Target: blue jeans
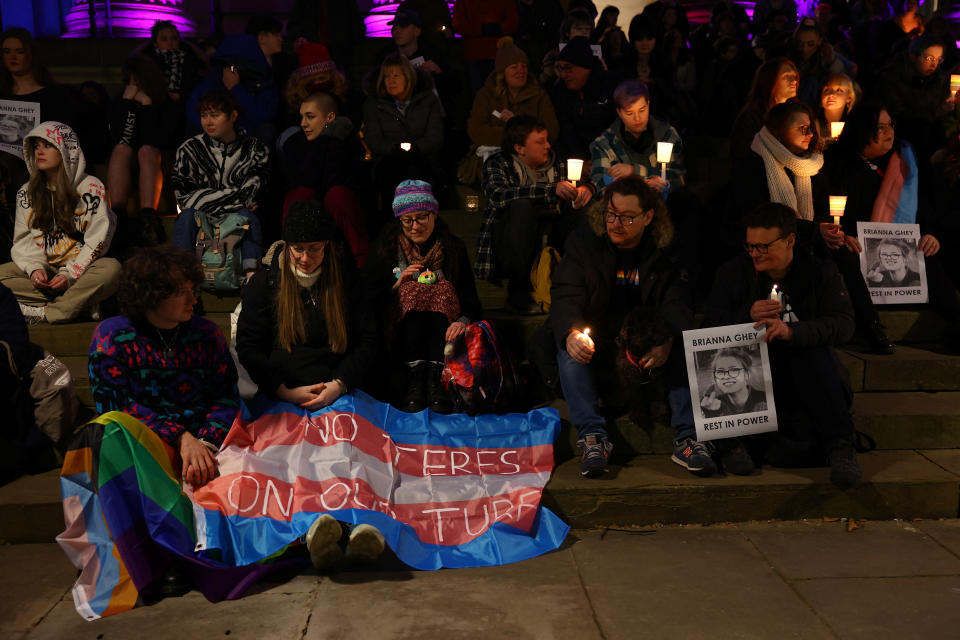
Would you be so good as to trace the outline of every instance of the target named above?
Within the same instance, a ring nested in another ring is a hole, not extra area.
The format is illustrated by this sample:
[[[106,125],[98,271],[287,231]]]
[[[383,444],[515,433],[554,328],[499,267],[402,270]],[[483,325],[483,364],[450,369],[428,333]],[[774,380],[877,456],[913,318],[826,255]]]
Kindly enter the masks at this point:
[[[259,219],[254,212],[248,209],[240,209],[237,213],[247,218],[250,227],[245,234],[241,243],[241,249],[242,267],[246,270],[252,270],[256,269],[263,255],[262,242],[262,233]],[[172,245],[177,248],[194,251],[199,230],[195,217],[196,209],[183,209],[175,221]]]
[[[599,433],[606,434],[606,421],[598,412],[598,395],[591,364],[584,365],[573,359],[563,348],[559,348],[557,356],[560,382],[570,413],[571,419],[578,431],[578,439],[589,433]],[[667,399],[671,415],[671,425],[675,431],[674,440],[680,440],[689,436],[696,437],[690,392],[687,386],[668,383]]]

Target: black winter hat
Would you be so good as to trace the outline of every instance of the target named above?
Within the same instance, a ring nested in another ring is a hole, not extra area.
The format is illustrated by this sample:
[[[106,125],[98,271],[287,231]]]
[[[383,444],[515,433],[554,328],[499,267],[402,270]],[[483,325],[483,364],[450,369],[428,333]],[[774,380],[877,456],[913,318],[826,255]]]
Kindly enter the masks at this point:
[[[579,36],[571,39],[559,53],[558,60],[571,63],[572,64],[587,69],[594,69],[597,62],[596,58],[593,54],[589,40],[585,37]]]
[[[336,226],[330,214],[326,212],[319,201],[311,199],[293,202],[290,206],[283,226],[282,239],[288,243],[299,243],[328,241],[334,238],[336,233]]]

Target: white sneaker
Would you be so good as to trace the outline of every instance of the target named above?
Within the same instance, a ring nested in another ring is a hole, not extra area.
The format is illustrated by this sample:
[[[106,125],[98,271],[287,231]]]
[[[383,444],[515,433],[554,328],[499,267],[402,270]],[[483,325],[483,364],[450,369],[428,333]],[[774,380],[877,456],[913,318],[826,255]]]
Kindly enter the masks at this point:
[[[323,514],[314,521],[305,536],[306,545],[310,554],[312,564],[319,570],[330,566],[342,558],[343,552],[338,543],[342,535],[342,528],[340,522],[328,514]]]
[[[45,307],[41,306],[33,306],[19,303],[20,309],[25,321],[29,325],[39,324],[47,321],[45,310]]]
[[[353,528],[350,534],[346,554],[348,559],[370,562],[376,560],[383,552],[385,548],[385,542],[383,534],[376,528],[368,524],[360,524]]]

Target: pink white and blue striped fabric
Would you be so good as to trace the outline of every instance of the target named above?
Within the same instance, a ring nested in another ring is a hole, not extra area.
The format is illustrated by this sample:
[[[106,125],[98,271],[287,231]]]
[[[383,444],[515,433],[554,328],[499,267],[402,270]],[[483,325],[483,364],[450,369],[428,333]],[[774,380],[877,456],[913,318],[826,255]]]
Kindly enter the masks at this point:
[[[325,512],[344,522],[371,524],[379,528],[398,557],[413,568],[428,569],[498,565],[526,559],[559,547],[569,528],[555,514],[540,506],[540,498],[553,468],[553,443],[560,426],[555,410],[541,409],[522,414],[476,416],[403,413],[356,391],[321,411],[309,412],[289,404],[253,403],[234,424],[218,456],[220,476],[193,494],[198,551],[214,552],[226,564],[247,565],[271,556],[305,533],[318,514]]]

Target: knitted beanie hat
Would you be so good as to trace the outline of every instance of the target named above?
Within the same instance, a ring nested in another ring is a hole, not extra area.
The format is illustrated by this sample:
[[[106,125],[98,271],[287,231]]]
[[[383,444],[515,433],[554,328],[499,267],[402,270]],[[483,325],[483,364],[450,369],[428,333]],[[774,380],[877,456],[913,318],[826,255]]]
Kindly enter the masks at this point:
[[[296,243],[319,242],[330,240],[334,238],[336,227],[332,217],[323,208],[319,201],[311,199],[293,202],[290,206],[283,224],[282,239],[288,243]]]
[[[559,53],[558,60],[571,63],[572,64],[587,69],[594,69],[596,62],[596,58],[592,52],[589,40],[585,37],[581,36],[577,36],[570,40]]]
[[[335,63],[331,58],[327,47],[321,44],[310,42],[305,42],[296,51],[300,65],[297,71],[300,76],[316,73],[331,71],[335,69]]]
[[[405,180],[397,186],[392,206],[395,216],[399,217],[406,214],[423,211],[437,213],[439,209],[438,203],[433,194],[431,185],[425,181],[417,180]]]
[[[496,53],[495,62],[495,69],[497,73],[503,73],[507,67],[518,62],[529,63],[527,54],[514,43],[512,38],[508,36],[499,40],[497,44],[498,48]]]

